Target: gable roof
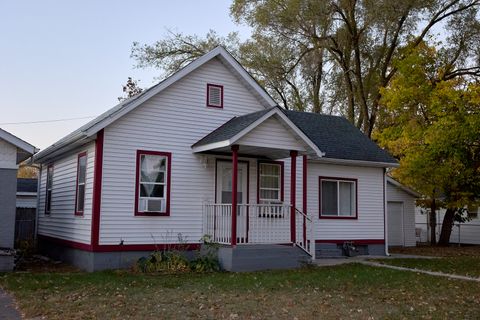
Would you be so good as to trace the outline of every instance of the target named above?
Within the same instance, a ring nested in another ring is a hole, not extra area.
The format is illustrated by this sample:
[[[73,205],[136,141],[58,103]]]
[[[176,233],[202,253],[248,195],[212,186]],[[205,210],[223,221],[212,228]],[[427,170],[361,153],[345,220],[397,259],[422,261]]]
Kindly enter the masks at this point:
[[[255,128],[259,126],[265,121],[275,115],[295,134],[319,157],[323,157],[323,154],[314,142],[312,141],[282,112],[280,107],[276,106],[269,109],[256,112],[237,117],[231,119],[215,130],[194,144],[191,148],[196,152],[200,152],[233,145],[243,137]]]
[[[17,148],[17,163],[20,163],[34,154],[38,151],[38,149],[32,145],[12,134],[0,128],[0,139],[4,140]]]
[[[144,91],[140,94],[124,101],[89,122],[40,152],[35,156],[35,160],[39,162],[43,162],[59,154],[63,153],[87,142],[95,138],[96,133],[143,103],[211,60],[215,58],[220,58],[223,63],[239,77],[262,103],[267,108],[275,106],[276,102],[270,96],[227,50],[219,46],[189,64],[164,80],[156,85]]]
[[[277,106],[269,109],[256,112],[233,118],[191,146],[195,152],[201,152],[209,146],[214,147],[222,147],[230,145],[236,141],[242,133],[251,127],[262,122],[262,118],[268,118],[270,113],[275,112],[283,114],[305,135],[303,139],[315,145],[318,158],[324,161],[334,160],[335,163],[340,160],[369,163],[387,167],[392,166],[397,166],[398,162],[387,152],[381,148],[343,117],[303,112],[285,110]]]
[[[421,198],[421,194],[408,187],[404,185],[392,178],[388,176],[387,177],[387,183],[388,183],[400,189],[410,195],[416,198]]]
[[[393,166],[397,166],[398,162],[387,152],[381,148],[347,120],[343,117],[313,113],[284,110],[284,112],[287,116],[296,125],[325,153],[323,160],[327,162],[327,159],[348,160],[371,162]]]

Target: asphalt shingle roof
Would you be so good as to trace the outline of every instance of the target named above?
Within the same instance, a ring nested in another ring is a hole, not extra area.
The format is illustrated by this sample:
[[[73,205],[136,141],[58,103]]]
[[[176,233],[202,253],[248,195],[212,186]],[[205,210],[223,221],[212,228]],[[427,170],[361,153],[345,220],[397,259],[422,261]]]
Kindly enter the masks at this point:
[[[325,153],[325,158],[390,163],[394,164],[398,162],[389,154],[361,132],[361,131],[344,118],[339,116],[326,115],[306,112],[291,111],[280,109],[321,151]],[[273,109],[272,108],[256,112],[233,118],[194,144],[193,146],[198,146],[223,141],[231,138],[243,130],[255,121]]]
[[[382,162],[395,164],[397,162],[389,153],[382,149],[374,142],[366,136],[346,119],[339,116],[326,115],[314,113],[302,112],[283,110],[287,117],[309,137],[325,155],[326,158],[378,162]]]
[[[195,143],[193,146],[198,146],[223,141],[231,138],[246,128],[251,124],[263,116],[270,111],[275,107],[260,111],[232,118],[221,126],[213,131],[203,138]]]

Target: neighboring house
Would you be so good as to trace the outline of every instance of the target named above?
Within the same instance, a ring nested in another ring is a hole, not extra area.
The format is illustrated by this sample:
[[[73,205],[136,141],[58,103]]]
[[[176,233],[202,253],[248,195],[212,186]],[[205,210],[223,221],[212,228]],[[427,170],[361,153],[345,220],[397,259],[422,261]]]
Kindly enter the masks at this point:
[[[386,168],[397,166],[396,161],[342,117],[287,111],[279,107],[276,103],[225,49],[218,47],[190,64],[162,82],[111,109],[36,155],[35,159],[41,166],[38,213],[38,232],[42,249],[87,270],[96,270],[130,265],[139,257],[151,251],[173,248],[197,248],[204,234],[220,245],[219,257],[224,269],[236,271],[296,267],[300,260],[314,257],[317,249],[321,255],[337,254],[345,241],[352,241],[363,253],[386,254],[385,218],[386,196]]]
[[[403,246],[402,247],[415,246],[417,241],[415,226],[415,199],[420,198],[420,194],[403,185],[392,178],[387,177],[387,205],[388,237],[388,245],[391,246]]]
[[[16,206],[15,235],[15,247],[20,247],[28,245],[33,246],[34,242],[35,232],[36,210],[37,202],[37,190],[38,180],[31,178],[18,178],[17,181]]]
[[[462,223],[455,222],[452,231],[450,238],[450,243],[471,244],[480,245],[480,208],[477,208],[476,212],[471,212],[472,216],[472,220]],[[420,232],[419,236],[422,242],[430,242],[430,234],[429,215],[424,212],[420,207],[416,207],[415,212],[416,227]],[[435,233],[438,241],[441,231],[445,209],[439,209],[436,214],[437,225]]]
[[[16,213],[16,196],[17,174],[18,164],[32,156],[37,151],[35,147],[15,136],[0,128],[0,271],[7,271],[13,269],[13,255],[8,251],[14,247],[15,211]]]

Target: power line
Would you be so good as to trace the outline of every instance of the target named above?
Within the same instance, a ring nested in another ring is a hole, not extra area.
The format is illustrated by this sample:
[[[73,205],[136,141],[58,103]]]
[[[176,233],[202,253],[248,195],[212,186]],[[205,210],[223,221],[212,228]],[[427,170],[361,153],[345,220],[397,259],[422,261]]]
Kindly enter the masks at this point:
[[[85,117],[68,118],[58,119],[48,120],[32,121],[20,122],[0,123],[0,125],[11,125],[30,124],[45,123],[58,122],[76,120],[85,119],[89,119],[95,117],[93,116],[87,116]]]

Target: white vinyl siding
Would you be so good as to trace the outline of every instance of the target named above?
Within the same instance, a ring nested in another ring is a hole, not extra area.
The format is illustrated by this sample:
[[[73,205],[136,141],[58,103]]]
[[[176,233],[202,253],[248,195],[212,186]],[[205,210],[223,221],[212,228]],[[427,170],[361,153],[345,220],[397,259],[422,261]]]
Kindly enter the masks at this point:
[[[100,244],[118,244],[122,240],[127,244],[148,244],[170,242],[178,242],[178,233],[186,238],[188,242],[198,242],[202,235],[202,205],[208,201],[214,202],[215,194],[215,157],[192,154],[191,145],[233,117],[265,109],[262,105],[232,73],[217,59],[213,59],[195,71],[118,120],[105,129],[104,156],[100,226]],[[135,176],[136,150],[145,150],[171,152],[171,185],[170,216],[135,216]],[[205,108],[205,89],[207,83],[221,83],[225,88],[223,109]],[[256,194],[256,165],[250,160],[250,201],[254,201]]]
[[[308,208],[307,212],[315,217],[316,240],[356,240],[360,239],[377,240],[384,240],[384,211],[383,168],[377,168],[354,166],[347,166],[316,163],[308,162],[308,196],[307,200]],[[319,219],[319,177],[325,177],[327,176],[351,179],[357,179],[358,196],[357,200],[358,212],[358,219]],[[297,207],[302,202],[297,200]],[[299,171],[298,175],[301,177],[301,171]]]
[[[0,140],[0,168],[13,169],[17,169],[16,161],[17,159],[17,148],[13,145],[8,142],[1,139]]]
[[[41,180],[39,192],[38,223],[38,234],[88,244],[90,244],[91,234],[91,220],[93,189],[94,159],[95,155],[95,144],[92,142],[63,158],[56,160],[53,164],[53,174],[52,197],[51,210],[50,215],[44,215],[45,203],[47,166],[43,164],[41,172]],[[75,199],[77,175],[77,170],[78,154],[83,151],[87,151],[87,158],[85,190],[85,204],[83,216],[75,216]]]
[[[387,207],[389,203],[393,206],[396,205],[391,203],[401,203],[404,217],[395,219],[396,223],[402,223],[403,225],[394,226],[393,222],[389,221],[389,236],[393,233],[394,240],[397,245],[414,246],[416,245],[415,225],[415,198],[411,195],[390,183],[387,183]],[[400,232],[403,236],[403,240],[401,240],[404,244],[400,243],[397,239]],[[397,228],[396,233],[395,231],[391,232],[391,228]],[[393,211],[397,211],[395,207]],[[393,244],[389,240],[389,244]]]
[[[270,148],[275,148],[285,150],[292,150],[303,151],[306,149],[304,143],[296,139],[294,134],[292,134],[286,126],[282,125],[282,120],[274,119],[278,116],[274,115],[266,120],[254,129],[241,138],[237,143],[241,145]]]

